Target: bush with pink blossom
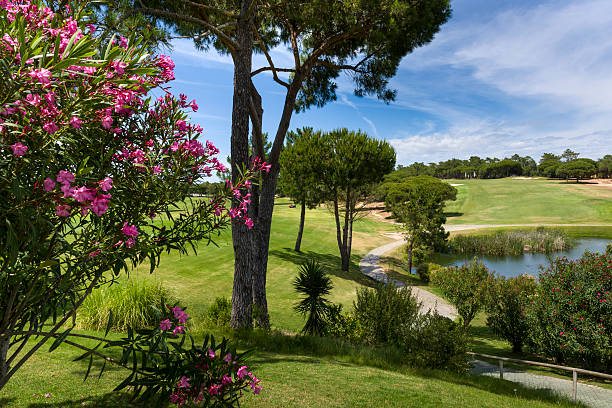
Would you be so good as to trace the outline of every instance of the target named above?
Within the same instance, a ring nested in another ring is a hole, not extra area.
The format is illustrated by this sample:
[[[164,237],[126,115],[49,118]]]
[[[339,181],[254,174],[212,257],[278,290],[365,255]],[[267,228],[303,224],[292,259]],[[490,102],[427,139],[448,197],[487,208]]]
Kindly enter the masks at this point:
[[[225,194],[211,198],[190,200],[188,192],[205,177],[226,170],[215,156],[219,151],[211,143],[199,141],[203,128],[188,121],[187,111],[197,111],[197,104],[183,95],[173,97],[164,86],[173,78],[174,63],[166,56],[151,56],[137,38],[113,38],[104,44],[96,35],[96,28],[90,24],[86,1],[48,2],[41,0],[0,0],[0,192],[0,389],[31,356],[50,339],[54,339],[51,350],[74,335],[66,328],[77,309],[93,289],[114,280],[120,273],[144,262],[150,263],[152,272],[158,264],[163,251],[175,250],[184,253],[202,240],[209,240],[231,222],[253,223],[246,215],[250,182],[255,172],[268,168],[265,163],[254,161],[252,169],[245,169],[242,181],[234,185],[228,184]],[[163,95],[155,100],[147,95],[155,88]]]

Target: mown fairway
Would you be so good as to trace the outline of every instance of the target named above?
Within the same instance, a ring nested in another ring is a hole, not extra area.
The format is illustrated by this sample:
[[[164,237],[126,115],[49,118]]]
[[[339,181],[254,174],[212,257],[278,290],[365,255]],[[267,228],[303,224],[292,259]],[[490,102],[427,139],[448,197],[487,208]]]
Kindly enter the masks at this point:
[[[299,264],[311,256],[326,266],[329,273],[333,275],[334,288],[330,300],[344,304],[346,308],[352,304],[356,288],[361,285],[372,285],[371,281],[359,273],[358,262],[370,250],[391,241],[378,232],[385,231],[393,231],[395,227],[390,224],[367,218],[356,223],[354,227],[351,271],[347,273],[340,271],[340,259],[337,245],[335,224],[332,214],[324,207],[307,211],[304,235],[302,243],[302,253],[293,252],[297,231],[300,208],[288,208],[290,202],[286,199],[279,199],[274,212],[269,258],[267,281],[268,302],[272,325],[276,328],[297,331],[303,327],[304,320],[292,310],[297,297],[292,285]],[[196,256],[181,256],[175,253],[163,255],[160,267],[153,274],[153,278],[160,280],[172,290],[194,316],[202,315],[217,296],[231,298],[233,277],[233,250],[230,231],[227,231],[216,240],[216,245],[201,245]],[[143,265],[131,274],[137,277],[149,277],[149,265]]]
[[[457,201],[447,204],[448,224],[514,224],[518,223],[569,224],[612,224],[612,188],[584,183],[567,183],[563,181],[541,179],[529,180],[508,178],[492,180],[448,180],[453,184],[462,184],[455,187],[458,189]]]

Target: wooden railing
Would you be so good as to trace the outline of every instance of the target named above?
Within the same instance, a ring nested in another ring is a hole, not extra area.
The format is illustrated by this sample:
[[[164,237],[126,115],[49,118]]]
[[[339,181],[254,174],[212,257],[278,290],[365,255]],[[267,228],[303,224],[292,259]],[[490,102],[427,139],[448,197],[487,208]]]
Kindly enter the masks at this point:
[[[495,356],[492,355],[468,352],[469,355],[488,359],[499,360],[499,367],[500,379],[503,379],[503,363],[508,362],[517,363],[550,368],[573,372],[572,395],[573,399],[576,400],[577,393],[578,373],[580,373],[591,376],[612,380],[612,375],[589,370],[546,363],[533,361],[510,358]]]

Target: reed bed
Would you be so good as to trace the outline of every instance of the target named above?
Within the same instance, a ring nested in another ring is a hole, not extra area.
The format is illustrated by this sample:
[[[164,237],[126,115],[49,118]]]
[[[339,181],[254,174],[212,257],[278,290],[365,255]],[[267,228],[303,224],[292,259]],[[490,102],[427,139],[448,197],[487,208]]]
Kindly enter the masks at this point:
[[[452,253],[471,255],[487,255],[491,256],[520,255],[526,252],[541,253],[552,253],[567,250],[574,246],[575,240],[562,230],[556,229],[551,229],[540,228],[533,230],[522,230],[498,232],[492,234],[460,235],[454,237],[450,240],[449,247]]]

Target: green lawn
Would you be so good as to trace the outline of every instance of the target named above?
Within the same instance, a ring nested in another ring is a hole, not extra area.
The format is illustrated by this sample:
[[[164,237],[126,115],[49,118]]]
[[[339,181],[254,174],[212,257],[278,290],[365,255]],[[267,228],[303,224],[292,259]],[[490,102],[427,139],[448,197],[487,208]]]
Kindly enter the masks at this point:
[[[612,224],[612,188],[584,183],[576,184],[557,180],[535,179],[527,180],[506,178],[490,180],[447,180],[453,184],[462,184],[457,186],[458,194],[456,202],[448,202],[446,210],[449,215],[448,224],[505,224],[528,223],[593,224]]]

